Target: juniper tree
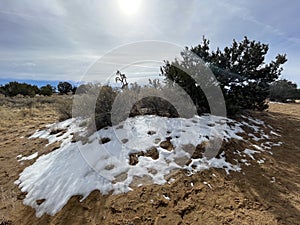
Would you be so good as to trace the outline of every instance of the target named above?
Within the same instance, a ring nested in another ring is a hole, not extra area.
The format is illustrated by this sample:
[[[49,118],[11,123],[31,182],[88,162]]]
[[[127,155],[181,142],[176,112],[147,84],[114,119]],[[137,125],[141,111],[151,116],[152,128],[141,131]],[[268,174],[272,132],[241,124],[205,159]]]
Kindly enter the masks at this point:
[[[233,40],[231,47],[226,47],[221,51],[218,47],[216,51],[210,51],[209,41],[204,36],[202,43],[194,47],[188,48],[181,52],[182,61],[175,60],[171,62],[166,61],[164,66],[161,67],[161,73],[168,80],[179,84],[191,97],[198,109],[198,113],[209,112],[209,108],[206,97],[200,87],[196,85],[196,81],[178,67],[191,68],[194,62],[190,56],[191,52],[199,56],[213,73],[217,79],[223,92],[226,103],[228,113],[233,115],[236,111],[246,109],[259,110],[263,110],[267,108],[265,101],[269,94],[270,84],[280,76],[282,70],[282,66],[287,60],[285,55],[280,54],[276,56],[274,60],[268,63],[265,62],[265,57],[268,51],[269,46],[256,41],[251,41],[246,37],[240,42]],[[204,76],[204,73],[195,71],[196,76]],[[206,85],[216,85],[206,82]]]
[[[73,88],[71,84],[68,82],[59,82],[59,84],[57,86],[57,90],[58,90],[60,94],[67,94],[72,91],[72,87]]]

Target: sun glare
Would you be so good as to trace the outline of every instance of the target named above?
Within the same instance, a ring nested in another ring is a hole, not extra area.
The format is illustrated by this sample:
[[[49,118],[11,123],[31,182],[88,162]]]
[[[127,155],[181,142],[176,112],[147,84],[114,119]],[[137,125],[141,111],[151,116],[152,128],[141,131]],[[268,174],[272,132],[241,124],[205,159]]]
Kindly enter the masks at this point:
[[[136,13],[139,9],[141,2],[141,0],[118,0],[119,6],[122,11],[127,15],[132,15]]]

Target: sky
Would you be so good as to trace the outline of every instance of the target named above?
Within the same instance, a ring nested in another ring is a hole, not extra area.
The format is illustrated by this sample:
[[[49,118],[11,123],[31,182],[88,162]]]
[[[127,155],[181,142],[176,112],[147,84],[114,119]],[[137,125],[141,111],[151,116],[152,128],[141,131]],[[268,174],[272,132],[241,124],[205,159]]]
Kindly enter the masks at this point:
[[[287,53],[288,62],[284,66],[282,77],[294,81],[300,86],[300,69],[298,65],[300,58],[300,13],[300,2],[295,0],[169,0],[64,0],[12,0],[8,1],[0,1],[0,79],[23,80],[70,80],[78,82],[85,79],[90,70],[97,61],[113,51],[117,55],[119,47],[132,43],[151,40],[174,44],[182,47],[200,45],[203,35],[210,40],[212,50],[231,45],[233,38],[240,42],[246,35],[249,39],[260,41],[269,45],[269,52],[266,58],[267,62],[273,60],[277,54]],[[159,71],[160,63],[157,59],[154,63],[141,62],[123,69],[136,78],[140,76],[149,77],[156,76]],[[106,64],[115,64],[113,58],[112,60]],[[101,79],[109,75],[102,73]],[[162,47],[161,52],[166,51]]]

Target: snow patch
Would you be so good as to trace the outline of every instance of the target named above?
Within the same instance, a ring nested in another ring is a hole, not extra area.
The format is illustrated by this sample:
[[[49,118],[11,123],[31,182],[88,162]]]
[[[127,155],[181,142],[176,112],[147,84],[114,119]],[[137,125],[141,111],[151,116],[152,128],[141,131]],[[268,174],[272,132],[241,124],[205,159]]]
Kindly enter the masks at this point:
[[[160,184],[171,183],[175,181],[172,177],[168,182],[166,178],[172,171],[179,169],[185,169],[189,175],[210,168],[223,168],[228,175],[230,171],[241,171],[240,164],[234,165],[226,161],[224,152],[217,158],[191,158],[192,153],[184,150],[183,145],[189,145],[196,146],[205,141],[220,137],[225,141],[232,139],[244,140],[239,134],[244,133],[243,126],[251,127],[257,132],[262,133],[258,125],[263,125],[263,121],[249,119],[254,125],[244,122],[239,122],[218,116],[203,115],[205,116],[195,116],[189,119],[179,118],[168,118],[153,116],[141,116],[128,119],[115,126],[100,130],[89,136],[86,143],[72,141],[74,133],[85,134],[87,130],[80,126],[82,119],[70,119],[60,123],[49,125],[46,130],[36,132],[29,138],[45,138],[49,141],[48,145],[57,142],[61,142],[60,148],[38,158],[35,163],[24,169],[16,183],[20,187],[22,192],[28,192],[23,203],[36,209],[36,216],[40,217],[45,213],[53,215],[60,211],[72,196],[81,195],[83,200],[94,190],[98,190],[103,194],[108,194],[111,190],[114,194],[127,192],[133,189],[133,182],[137,186],[149,183]],[[134,165],[130,165],[130,154],[144,153],[153,147],[157,150],[158,158],[154,159],[148,156],[142,155],[137,156],[138,162]],[[168,137],[174,148],[170,150],[163,149],[159,144]],[[254,160],[253,154],[260,152],[247,149],[243,152]],[[36,158],[39,153],[35,153],[29,156],[20,158],[26,160]],[[40,204],[36,201],[41,199],[46,199]],[[259,146],[253,146],[259,150],[264,150]],[[251,165],[245,160],[245,165]],[[188,166],[187,159],[191,159]],[[180,159],[185,159],[182,164]],[[206,184],[212,189],[211,184]],[[103,138],[108,141],[103,142]],[[168,195],[163,197],[167,199]]]
[[[261,153],[258,151],[247,149],[246,148],[243,152],[247,155],[252,159],[254,160],[256,159],[252,156],[256,153]]]
[[[16,157],[21,159],[18,159],[18,161],[31,160],[37,157],[38,156],[38,152],[34,153],[33,154],[26,157],[22,157],[22,158],[19,157],[23,155],[19,155]]]

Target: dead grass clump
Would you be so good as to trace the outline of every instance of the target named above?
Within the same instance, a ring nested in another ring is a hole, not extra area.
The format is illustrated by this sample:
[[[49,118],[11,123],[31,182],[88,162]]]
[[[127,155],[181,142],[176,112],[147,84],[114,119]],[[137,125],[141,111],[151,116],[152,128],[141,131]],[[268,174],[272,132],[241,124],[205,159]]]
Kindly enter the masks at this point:
[[[72,118],[72,98],[64,97],[58,97],[57,101],[56,102],[56,108],[59,114],[59,120],[62,121],[66,120],[70,118]]]
[[[34,99],[36,99],[36,102],[42,104],[42,105],[47,104],[54,104],[56,101],[56,96],[38,96]]]
[[[0,105],[5,107],[17,109],[21,109],[25,108],[29,109],[36,108],[42,108],[46,105],[48,106],[54,104],[56,101],[57,100],[55,96],[47,97],[49,96],[38,96],[30,98],[31,97],[26,97],[19,95],[18,96],[12,97],[10,97],[0,96]]]

